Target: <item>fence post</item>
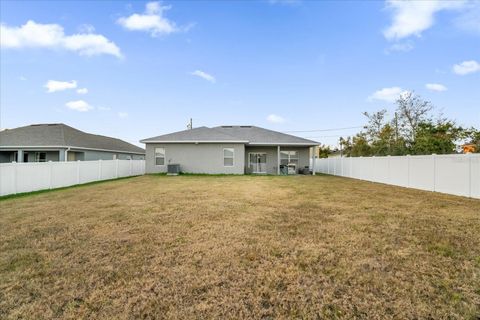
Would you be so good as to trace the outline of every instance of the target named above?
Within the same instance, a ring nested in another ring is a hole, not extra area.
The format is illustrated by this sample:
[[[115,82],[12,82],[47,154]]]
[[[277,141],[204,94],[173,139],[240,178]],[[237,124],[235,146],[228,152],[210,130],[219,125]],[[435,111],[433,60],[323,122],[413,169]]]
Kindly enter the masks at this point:
[[[118,157],[115,161],[115,178],[118,178],[118,170],[119,164],[119,160]]]
[[[433,164],[432,162],[433,172],[433,190],[435,193],[436,189],[436,155],[434,152],[432,155],[432,160]]]
[[[344,163],[343,156],[341,156],[340,159],[340,167],[341,171],[340,175],[343,176],[344,176],[343,171],[344,173],[343,167]]]
[[[14,178],[14,194],[18,193],[17,192],[18,185],[17,180],[17,166],[18,166],[17,162],[13,161],[12,163],[14,166],[13,174]]]
[[[471,153],[467,153],[466,155],[468,160],[468,183],[469,181],[468,190],[468,195],[471,199],[472,195],[472,158]]]
[[[387,155],[387,178],[388,184],[391,184],[391,165],[390,160],[391,162],[391,156],[389,155]]]
[[[101,180],[102,170],[102,161],[100,158],[98,161],[98,180]]]
[[[48,162],[49,172],[49,189],[52,189],[53,171],[53,167],[52,169],[53,163],[50,159]]]
[[[407,163],[407,187],[410,187],[410,155],[408,154],[406,155]]]
[[[353,159],[351,155],[349,158],[350,162],[349,160],[350,164],[350,170],[349,177],[352,178],[353,176]]]
[[[377,181],[376,178],[375,170],[376,166],[375,164],[376,160],[376,156],[374,156],[376,155],[372,156],[372,168],[370,181]]]
[[[80,184],[80,160],[77,160],[77,184]]]

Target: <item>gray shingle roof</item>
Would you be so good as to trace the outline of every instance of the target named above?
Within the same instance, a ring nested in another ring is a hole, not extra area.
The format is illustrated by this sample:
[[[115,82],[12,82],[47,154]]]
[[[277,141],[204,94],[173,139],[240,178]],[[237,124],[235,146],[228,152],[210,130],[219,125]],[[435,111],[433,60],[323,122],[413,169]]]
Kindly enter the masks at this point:
[[[275,131],[270,130],[254,126],[220,126],[215,128],[201,127],[182,131],[141,140],[141,142],[145,143],[166,142],[164,143],[181,142],[236,142],[250,144],[277,145],[275,144],[286,145],[290,144],[295,145],[318,145],[318,142]]]
[[[100,135],[90,134],[60,123],[61,124],[37,124],[11,129],[7,129],[0,132],[0,147],[19,146],[33,146],[37,147],[56,146],[76,147],[90,149],[100,149],[130,153],[144,154],[145,150],[141,148],[122,140],[110,137]]]
[[[244,140],[248,140],[250,144],[297,144],[314,145],[318,145],[319,143],[314,141],[291,135],[255,126],[221,126],[215,127],[213,129],[239,138]]]
[[[240,142],[244,143],[248,141],[238,138],[204,126],[192,129],[181,131],[163,135],[145,139],[140,141],[144,143],[159,142],[224,142]]]

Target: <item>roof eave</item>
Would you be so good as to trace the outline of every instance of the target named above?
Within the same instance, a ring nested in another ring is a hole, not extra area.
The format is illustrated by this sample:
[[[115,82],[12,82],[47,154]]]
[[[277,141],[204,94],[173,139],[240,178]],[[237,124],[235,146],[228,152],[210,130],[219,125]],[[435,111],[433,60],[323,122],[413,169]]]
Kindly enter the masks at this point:
[[[245,144],[249,142],[245,140],[170,140],[172,141],[164,140],[140,140],[141,143],[146,143],[144,144],[153,143],[158,143],[171,144],[180,143],[187,144],[212,143],[238,143]]]
[[[79,147],[75,146],[55,145],[51,146],[38,145],[34,146],[0,146],[0,149],[36,149],[38,150],[43,148],[50,149],[70,149],[85,150],[102,151],[118,153],[136,154],[143,155],[145,154],[145,151],[141,152],[134,151],[118,150],[107,149],[97,148]]]
[[[251,142],[247,144],[249,145],[256,146],[316,146],[320,145],[320,143],[312,142],[308,142],[302,143],[304,142],[298,143],[285,143],[279,142],[281,143],[265,142]]]

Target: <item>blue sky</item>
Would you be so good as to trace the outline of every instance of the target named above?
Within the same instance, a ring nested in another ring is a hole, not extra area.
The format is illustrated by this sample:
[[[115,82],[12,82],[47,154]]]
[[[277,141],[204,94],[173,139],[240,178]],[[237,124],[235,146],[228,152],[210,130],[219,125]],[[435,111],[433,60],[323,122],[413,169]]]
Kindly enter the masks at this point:
[[[189,118],[193,118],[194,126],[230,124],[252,124],[280,131],[293,131],[353,127],[365,124],[362,111],[394,110],[393,99],[406,90],[412,90],[429,100],[446,116],[465,126],[480,126],[480,1],[371,2],[278,0],[274,1],[173,1],[169,2],[43,1],[1,1],[0,128],[9,128],[36,123],[62,122],[88,132],[118,137],[134,143],[143,138],[185,129]],[[297,134],[335,146],[339,136],[355,133],[358,129],[333,131],[306,132]]]

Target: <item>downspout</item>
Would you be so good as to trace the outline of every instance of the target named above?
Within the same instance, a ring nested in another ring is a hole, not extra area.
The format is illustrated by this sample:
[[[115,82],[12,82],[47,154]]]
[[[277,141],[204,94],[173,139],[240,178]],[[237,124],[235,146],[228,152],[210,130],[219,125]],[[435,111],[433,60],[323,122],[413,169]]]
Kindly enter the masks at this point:
[[[68,150],[69,152],[71,147],[69,147],[65,150],[64,155],[64,161],[67,162],[68,160]]]

